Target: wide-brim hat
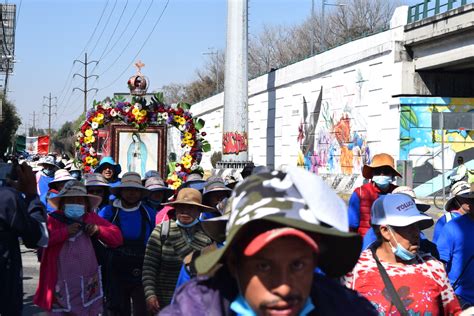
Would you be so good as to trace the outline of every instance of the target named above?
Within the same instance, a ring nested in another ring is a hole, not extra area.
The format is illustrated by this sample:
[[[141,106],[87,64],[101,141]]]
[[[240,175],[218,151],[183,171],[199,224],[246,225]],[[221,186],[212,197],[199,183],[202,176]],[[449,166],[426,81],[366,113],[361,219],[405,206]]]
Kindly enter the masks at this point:
[[[451,188],[450,192],[452,197],[445,203],[444,210],[448,212],[449,212],[460,207],[460,205],[454,205],[454,204],[456,197],[467,198],[474,198],[474,192],[471,191],[471,188],[469,184],[465,181],[459,181],[454,184]]]
[[[54,174],[54,179],[50,182],[48,183],[48,187],[51,188],[55,188],[55,186],[59,183],[66,182],[71,180],[75,180],[75,178],[71,176],[71,174],[65,169],[58,169]]]
[[[417,199],[416,195],[414,191],[411,187],[407,186],[398,186],[391,192],[394,193],[398,193],[405,194],[411,197],[415,202],[417,208],[420,212],[424,213],[430,209],[431,205],[424,202],[418,199]]]
[[[96,209],[100,204],[103,198],[92,194],[88,194],[85,186],[80,181],[72,180],[67,182],[63,188],[58,194],[57,196],[48,199],[48,203],[55,209],[58,209],[61,199],[67,197],[86,197],[89,201],[91,209],[92,210]]]
[[[270,224],[276,227],[291,227],[302,231],[312,236],[317,235],[317,240],[320,250],[318,265],[327,276],[336,277],[344,275],[352,269],[358,260],[362,245],[362,238],[357,234],[349,232],[347,208],[343,200],[319,177],[302,169],[294,168],[289,168],[288,173],[276,172],[255,174],[250,176],[236,188],[230,200],[232,211],[226,229],[226,241],[223,247],[198,257],[195,264],[199,274],[207,274],[213,271],[223,260],[228,253],[234,250],[235,243],[241,239],[243,235],[248,235],[247,227],[260,227],[265,224]]]
[[[102,175],[103,174],[97,173],[88,173],[84,175],[84,183],[86,187],[93,187],[91,186],[98,187],[102,187],[109,188],[110,186]]]
[[[225,194],[227,198],[228,196],[229,198],[232,193],[232,189],[228,188],[225,184],[223,179],[217,176],[212,176],[208,178],[204,187],[203,196],[202,198],[204,203],[207,204],[207,201],[212,194],[219,193]]]
[[[120,191],[123,189],[138,189],[142,191],[142,197],[146,197],[149,193],[149,189],[148,191],[142,184],[141,179],[141,175],[135,172],[126,172],[122,177],[119,185],[110,188],[111,192],[115,195],[121,196],[120,195]]]
[[[121,165],[115,162],[113,158],[109,156],[105,157],[103,157],[100,162],[98,167],[93,171],[96,173],[102,173],[102,172],[106,165],[110,165],[114,171],[114,175],[117,176],[122,172]]]
[[[200,211],[204,212],[208,211],[209,212],[216,212],[216,209],[203,204],[202,203],[202,197],[201,193],[197,190],[192,188],[183,188],[179,190],[179,191],[176,197],[175,201],[170,202],[166,203],[162,203],[162,205],[169,205],[173,206],[180,205],[191,205],[198,206]]]
[[[145,182],[145,188],[151,192],[155,192],[160,191],[164,193],[164,195],[163,199],[166,200],[173,195],[174,191],[174,190],[166,186],[163,180],[159,177],[149,177]]]
[[[52,166],[57,169],[59,169],[58,165],[57,165],[55,160],[54,158],[50,156],[47,156],[43,158],[36,164],[38,165],[36,166],[43,167],[46,165]]]
[[[226,237],[226,226],[228,221],[229,221],[232,209],[231,207],[232,203],[233,197],[229,198],[226,202],[221,216],[212,217],[201,221],[201,226],[206,234],[212,239],[217,242],[221,243],[225,241]]]
[[[383,167],[387,167],[391,168],[394,174],[400,177],[402,177],[402,175],[395,169],[395,165],[394,158],[390,155],[385,153],[381,153],[374,156],[370,165],[364,165],[363,168],[362,173],[363,177],[367,179],[371,179],[373,175],[373,170],[376,168]]]

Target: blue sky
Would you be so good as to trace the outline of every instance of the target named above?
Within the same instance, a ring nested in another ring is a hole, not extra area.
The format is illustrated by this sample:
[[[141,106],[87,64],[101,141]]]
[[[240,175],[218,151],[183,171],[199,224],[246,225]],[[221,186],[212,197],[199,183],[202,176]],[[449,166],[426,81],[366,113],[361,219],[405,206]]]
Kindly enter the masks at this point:
[[[40,114],[36,126],[47,128],[46,108],[41,107],[47,102],[42,98],[50,93],[58,99],[57,116],[53,118],[52,128],[59,128],[65,121],[77,119],[83,108],[83,94],[79,91],[71,92],[74,87],[83,88],[83,79],[77,76],[71,81],[73,73],[85,74],[81,63],[72,64],[74,59],[84,59],[84,51],[88,52],[88,60],[100,60],[99,66],[91,73],[101,75],[98,80],[92,79],[88,81],[88,87],[100,88],[99,93],[89,93],[89,105],[93,98],[101,100],[115,92],[125,92],[127,79],[135,73],[135,67],[127,65],[135,62],[134,57],[144,45],[136,59],[141,59],[146,65],[141,71],[150,78],[150,91],[172,82],[185,83],[195,79],[195,71],[205,63],[207,57],[203,53],[208,52],[208,48],[225,49],[227,0],[171,0],[153,32],[151,30],[165,7],[167,0],[40,0],[16,0],[5,2],[17,4],[17,20],[14,74],[11,79],[7,96],[15,104],[24,123],[32,124],[33,112]],[[292,25],[302,23],[310,14],[311,0],[249,0],[249,36],[258,34],[264,25]],[[316,10],[321,6],[321,0],[315,0]],[[94,67],[92,63],[89,67],[89,75]],[[104,16],[98,22],[105,7]]]

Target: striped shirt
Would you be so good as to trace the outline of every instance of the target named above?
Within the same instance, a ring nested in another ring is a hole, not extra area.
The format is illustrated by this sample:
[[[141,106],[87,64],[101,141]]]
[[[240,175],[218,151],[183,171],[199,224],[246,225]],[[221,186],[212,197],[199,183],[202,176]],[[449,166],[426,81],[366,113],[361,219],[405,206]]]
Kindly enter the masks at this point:
[[[153,296],[157,296],[161,309],[170,303],[174,292],[181,267],[186,256],[193,251],[200,250],[213,242],[203,231],[200,224],[187,229],[179,227],[174,220],[170,220],[169,236],[161,247],[161,231],[162,225],[157,225],[154,229],[149,239],[147,244],[143,268],[142,279],[146,298]]]

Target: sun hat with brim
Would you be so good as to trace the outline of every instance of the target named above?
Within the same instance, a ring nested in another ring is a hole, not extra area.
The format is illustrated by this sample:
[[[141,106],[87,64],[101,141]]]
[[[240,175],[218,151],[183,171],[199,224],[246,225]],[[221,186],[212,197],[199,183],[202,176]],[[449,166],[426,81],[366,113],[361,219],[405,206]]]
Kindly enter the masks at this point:
[[[103,174],[95,173],[89,173],[84,175],[84,183],[86,187],[93,187],[91,186],[98,187],[104,187],[109,188],[110,186],[102,175]]]
[[[40,160],[36,166],[43,167],[46,165],[52,166],[57,169],[59,169],[54,158],[50,156],[46,156],[46,157],[40,159]]]
[[[396,193],[405,194],[411,197],[415,202],[416,206],[420,212],[424,213],[430,209],[431,205],[424,202],[416,198],[416,195],[414,191],[411,187],[407,186],[399,186],[392,191],[392,193]]]
[[[210,195],[215,193],[220,192],[226,195],[226,197],[230,197],[232,190],[226,186],[223,179],[217,176],[212,176],[208,178],[204,187],[203,198],[204,203],[206,203]]]
[[[68,197],[86,197],[89,201],[91,209],[96,209],[102,201],[102,198],[96,195],[88,194],[85,185],[79,181],[75,180],[67,181],[63,188],[58,194],[58,195],[52,198],[48,199],[48,203],[55,209],[58,209],[61,199]]]
[[[115,163],[114,159],[112,157],[108,156],[104,157],[103,157],[100,162],[98,167],[93,171],[96,173],[102,173],[102,172],[107,165],[110,165],[114,171],[114,175],[117,176],[120,174],[122,170],[120,164]]]
[[[232,208],[231,209],[232,201],[232,197],[227,200],[223,208],[222,215],[205,219],[201,221],[201,226],[206,234],[212,239],[217,242],[221,243],[225,241],[226,237],[226,226],[231,214]]]
[[[450,192],[452,197],[445,203],[444,210],[448,212],[449,212],[460,207],[460,206],[461,205],[453,203],[456,201],[456,197],[467,198],[474,198],[474,192],[471,191],[471,188],[469,184],[465,181],[457,181],[451,188]]]
[[[147,170],[145,174],[143,179],[142,180],[143,185],[145,185],[146,180],[153,177],[156,178],[160,178],[161,180],[161,176],[159,172],[155,170]]]
[[[264,223],[279,227],[287,227],[294,228],[312,236],[317,235],[320,252],[318,261],[318,265],[325,274],[332,277],[339,277],[352,270],[358,259],[362,245],[361,235],[349,232],[349,228],[347,208],[343,200],[318,176],[300,168],[292,167],[285,173],[276,171],[251,175],[237,187],[229,201],[231,209],[231,215],[226,227],[226,241],[223,247],[201,256],[196,261],[196,267],[199,274],[207,274],[215,270],[218,265],[223,263],[227,254],[233,251],[243,236],[248,235],[251,227],[261,227]]]
[[[372,162],[370,165],[364,165],[363,168],[362,173],[363,177],[367,179],[371,179],[373,176],[373,170],[377,168],[384,167],[388,167],[392,170],[394,174],[400,177],[402,177],[402,176],[395,168],[394,158],[390,155],[385,153],[381,153],[381,154],[374,155]]]
[[[192,188],[198,190],[202,192],[206,183],[207,182],[201,178],[203,177],[199,174],[197,173],[193,173],[189,175],[188,174],[186,181],[180,186],[183,188]]]
[[[170,202],[166,203],[162,203],[162,205],[168,205],[172,206],[181,205],[191,205],[198,206],[201,212],[216,212],[216,209],[202,204],[202,195],[198,190],[191,188],[181,188],[177,194],[175,201]]]
[[[145,188],[151,192],[155,192],[160,191],[164,193],[163,200],[165,201],[169,199],[173,194],[174,190],[166,186],[163,180],[159,177],[151,177],[146,180],[145,184]]]
[[[138,189],[142,191],[142,197],[148,196],[149,192],[142,184],[141,178],[140,174],[139,174],[135,172],[126,172],[122,177],[119,185],[110,188],[112,194],[120,196],[120,191],[123,189]]]
[[[400,193],[383,195],[376,200],[374,202],[371,209],[371,223],[378,226],[385,225],[396,227],[405,227],[417,223],[421,231],[422,230],[430,227],[434,224],[433,220],[430,216],[423,214],[417,209],[415,202],[410,196]]]
[[[58,169],[54,174],[54,179],[50,182],[48,183],[48,187],[54,189],[58,183],[61,183],[66,182],[71,180],[75,180],[75,178],[71,176],[71,175],[67,170],[63,169]]]

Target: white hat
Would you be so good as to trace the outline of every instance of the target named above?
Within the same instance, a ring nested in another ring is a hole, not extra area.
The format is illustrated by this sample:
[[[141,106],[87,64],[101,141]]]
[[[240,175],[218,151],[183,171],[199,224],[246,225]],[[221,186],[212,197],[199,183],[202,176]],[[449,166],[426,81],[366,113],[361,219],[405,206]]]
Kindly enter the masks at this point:
[[[405,227],[415,223],[418,223],[421,230],[425,229],[433,225],[433,219],[429,216],[421,213],[417,208],[414,200],[409,195],[399,193],[380,196],[373,204],[371,210],[371,223],[374,225],[387,225],[397,227]]]
[[[71,176],[71,175],[67,170],[63,169],[58,169],[54,174],[54,179],[50,182],[48,184],[49,188],[55,188],[56,184],[62,182],[66,182],[71,180],[75,180],[75,178]]]
[[[457,181],[451,188],[450,192],[452,197],[447,201],[444,207],[445,211],[449,212],[453,210],[454,209],[458,209],[460,205],[456,206],[452,205],[455,200],[456,196],[467,198],[474,198],[474,194],[471,190],[470,185],[465,181]]]
[[[423,213],[429,210],[431,206],[432,205],[427,204],[422,201],[417,199],[414,191],[411,187],[407,186],[399,186],[392,191],[392,193],[400,193],[405,194],[409,196],[414,200],[419,211]]]

